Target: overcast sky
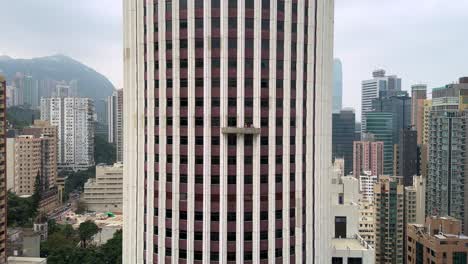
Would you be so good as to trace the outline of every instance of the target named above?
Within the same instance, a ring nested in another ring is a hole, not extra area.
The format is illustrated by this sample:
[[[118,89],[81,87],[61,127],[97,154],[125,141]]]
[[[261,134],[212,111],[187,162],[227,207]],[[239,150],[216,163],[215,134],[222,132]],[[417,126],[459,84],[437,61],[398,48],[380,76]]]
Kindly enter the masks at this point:
[[[356,108],[359,114],[361,80],[369,78],[375,68],[385,68],[389,74],[395,74],[403,77],[403,88],[408,90],[411,84],[422,82],[434,87],[455,81],[459,76],[468,75],[468,0],[336,0],[335,27],[335,56],[342,60],[344,79],[343,105]],[[0,17],[1,32],[0,37],[0,54],[5,54],[15,57],[27,58],[61,53],[72,57],[94,68],[108,77],[118,89],[122,86],[122,6],[119,0],[81,0],[77,1],[55,0],[0,0],[7,9]]]

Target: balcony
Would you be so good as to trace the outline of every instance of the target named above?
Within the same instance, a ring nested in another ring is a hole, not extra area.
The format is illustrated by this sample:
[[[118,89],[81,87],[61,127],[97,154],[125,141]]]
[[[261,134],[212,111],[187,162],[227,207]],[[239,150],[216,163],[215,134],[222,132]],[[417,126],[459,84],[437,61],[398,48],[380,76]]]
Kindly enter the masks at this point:
[[[260,134],[261,130],[262,129],[258,128],[248,126],[246,127],[223,127],[221,131],[222,131],[223,134],[235,134],[252,135],[256,135]]]

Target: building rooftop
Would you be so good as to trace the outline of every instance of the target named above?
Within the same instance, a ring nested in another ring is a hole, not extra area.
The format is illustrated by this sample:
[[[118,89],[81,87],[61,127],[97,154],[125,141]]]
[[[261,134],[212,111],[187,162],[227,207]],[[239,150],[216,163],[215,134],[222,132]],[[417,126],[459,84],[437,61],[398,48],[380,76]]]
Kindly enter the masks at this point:
[[[26,257],[8,257],[8,259],[7,263],[10,264],[43,264],[47,263],[47,259],[45,258]]]
[[[363,243],[356,238],[351,238],[341,239],[335,238],[337,239],[332,239],[332,248],[337,251],[342,250],[364,251],[370,250],[369,246]]]

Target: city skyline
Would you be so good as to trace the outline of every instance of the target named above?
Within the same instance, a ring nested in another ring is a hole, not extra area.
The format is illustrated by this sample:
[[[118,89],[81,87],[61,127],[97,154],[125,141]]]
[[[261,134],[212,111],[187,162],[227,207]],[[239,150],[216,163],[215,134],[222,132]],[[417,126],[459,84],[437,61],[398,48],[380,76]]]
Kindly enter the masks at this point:
[[[343,107],[354,107],[357,121],[361,120],[360,97],[361,81],[367,79],[376,68],[385,68],[388,74],[396,74],[402,78],[402,89],[410,91],[410,86],[417,83],[427,83],[429,94],[432,88],[444,85],[449,81],[465,75],[463,49],[468,43],[468,38],[464,38],[463,28],[456,26],[468,22],[464,12],[468,7],[468,3],[461,0],[451,1],[451,6],[440,0],[417,0],[409,2],[397,1],[379,1],[361,0],[351,1],[337,0],[335,10],[335,57],[340,58],[343,64]],[[10,11],[0,18],[0,23],[9,29],[0,36],[1,47],[0,55],[6,55],[16,58],[32,58],[61,53],[75,58],[94,68],[108,77],[118,90],[123,87],[123,63],[122,52],[123,44],[122,25],[123,21],[121,4],[115,4],[114,0],[93,1],[85,0],[71,4],[58,0],[47,0],[36,2],[20,0],[10,2],[8,7]],[[31,41],[15,41],[27,35]],[[22,20],[14,19],[17,13],[23,13]],[[63,45],[64,37],[68,37],[67,45]],[[390,35],[399,42],[389,41]],[[29,45],[32,41],[42,45]],[[382,51],[391,48],[391,53]],[[418,39],[414,36],[425,36]]]

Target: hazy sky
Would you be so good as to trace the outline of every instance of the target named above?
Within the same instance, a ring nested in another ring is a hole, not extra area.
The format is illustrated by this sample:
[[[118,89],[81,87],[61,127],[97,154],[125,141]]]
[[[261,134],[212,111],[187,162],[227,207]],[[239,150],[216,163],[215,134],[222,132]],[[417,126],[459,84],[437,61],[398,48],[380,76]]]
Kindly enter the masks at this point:
[[[336,0],[335,27],[335,56],[341,58],[343,65],[344,82],[343,105],[358,109],[360,105],[360,81],[369,78],[375,68],[385,68],[389,74],[402,76],[404,89],[409,89],[410,85],[419,82],[427,83],[431,87],[439,86],[456,80],[459,76],[468,75],[468,0]],[[122,6],[119,0],[81,0],[77,1],[55,0],[0,0],[8,9],[0,18],[2,29],[0,36],[0,54],[5,54],[15,57],[27,58],[62,53],[81,61],[107,76],[118,89],[122,86]]]

